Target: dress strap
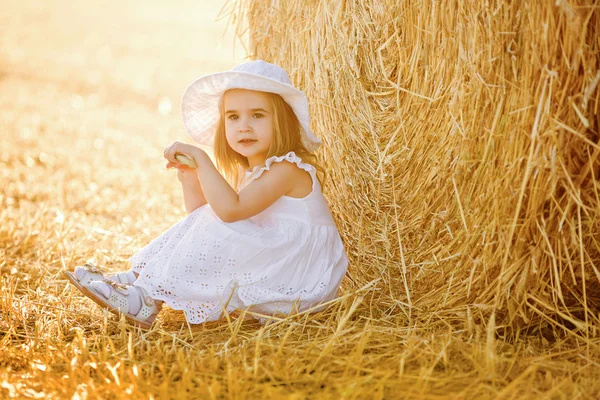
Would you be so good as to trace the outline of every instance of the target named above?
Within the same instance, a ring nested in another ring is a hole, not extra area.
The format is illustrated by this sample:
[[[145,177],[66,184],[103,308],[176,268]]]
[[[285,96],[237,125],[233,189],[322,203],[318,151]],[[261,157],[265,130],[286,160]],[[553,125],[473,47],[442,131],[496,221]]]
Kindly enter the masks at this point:
[[[295,152],[292,151],[282,156],[274,156],[267,159],[263,167],[256,166],[252,171],[246,171],[246,175],[242,184],[242,188],[246,186],[255,179],[261,176],[264,172],[269,170],[272,164],[278,162],[286,161],[294,163],[300,168],[306,171],[310,174],[312,181],[311,192],[307,197],[313,195],[316,191],[320,190],[320,185],[316,174],[317,170],[312,164],[302,162],[301,158],[296,155]]]
[[[301,158],[296,155],[295,152],[292,151],[282,156],[274,156],[267,159],[263,167],[255,167],[249,175],[251,179],[255,179],[261,176],[263,172],[269,170],[272,164],[276,162],[288,161],[297,164],[298,167],[310,173],[314,180],[316,176],[316,171],[315,167],[308,163],[302,162]]]

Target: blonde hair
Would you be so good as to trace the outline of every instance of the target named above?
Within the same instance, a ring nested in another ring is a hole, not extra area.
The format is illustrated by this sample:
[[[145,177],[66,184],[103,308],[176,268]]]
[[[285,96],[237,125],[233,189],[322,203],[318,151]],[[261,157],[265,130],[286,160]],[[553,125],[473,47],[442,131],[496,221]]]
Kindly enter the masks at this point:
[[[266,158],[277,156],[283,156],[292,150],[305,163],[311,164],[317,171],[317,178],[322,186],[324,183],[326,173],[324,169],[319,163],[316,156],[307,150],[302,141],[301,126],[296,115],[290,105],[278,94],[267,92],[260,92],[267,95],[273,110],[273,137]],[[215,135],[214,144],[214,154],[217,167],[233,188],[237,191],[245,175],[245,171],[250,167],[247,158],[234,151],[229,145],[226,138],[223,95],[219,104],[220,116]]]

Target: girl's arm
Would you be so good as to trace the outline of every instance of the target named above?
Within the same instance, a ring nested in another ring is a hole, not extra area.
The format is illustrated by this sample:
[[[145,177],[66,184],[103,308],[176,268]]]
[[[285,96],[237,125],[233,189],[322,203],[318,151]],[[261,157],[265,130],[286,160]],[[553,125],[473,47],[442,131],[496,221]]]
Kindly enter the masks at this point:
[[[195,174],[194,176],[195,180],[190,182],[186,181],[182,181],[182,187],[184,200],[185,210],[189,214],[198,208],[208,203],[204,195],[200,184]]]
[[[166,168],[171,168],[173,167],[178,169],[178,178],[182,185],[185,209],[188,214],[192,212],[203,205],[207,204],[207,201],[202,191],[195,169],[184,166],[180,164],[168,163]]]
[[[233,222],[249,218],[263,211],[285,194],[291,191],[297,176],[298,168],[292,163],[286,162],[276,163],[258,179],[251,183],[238,193],[234,190],[219,172],[205,152],[201,150],[193,156],[198,166],[197,171],[198,177],[206,199],[217,216],[225,222]]]
[[[287,193],[292,190],[297,178],[298,168],[292,163],[286,162],[276,163],[259,178],[255,180],[238,193],[234,190],[216,168],[206,153],[198,147],[183,143],[176,142],[164,151],[165,158],[172,163],[176,163],[175,154],[179,152],[187,154],[193,158],[197,166],[196,171],[204,197],[217,216],[224,222],[233,222],[249,218],[261,212]]]

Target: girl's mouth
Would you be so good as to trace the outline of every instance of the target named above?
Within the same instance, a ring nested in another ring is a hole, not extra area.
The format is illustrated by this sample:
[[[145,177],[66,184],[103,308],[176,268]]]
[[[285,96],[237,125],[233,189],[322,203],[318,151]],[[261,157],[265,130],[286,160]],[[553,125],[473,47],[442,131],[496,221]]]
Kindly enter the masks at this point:
[[[256,142],[256,140],[248,139],[242,139],[244,140],[240,140],[239,143],[245,146],[247,146],[251,145]]]

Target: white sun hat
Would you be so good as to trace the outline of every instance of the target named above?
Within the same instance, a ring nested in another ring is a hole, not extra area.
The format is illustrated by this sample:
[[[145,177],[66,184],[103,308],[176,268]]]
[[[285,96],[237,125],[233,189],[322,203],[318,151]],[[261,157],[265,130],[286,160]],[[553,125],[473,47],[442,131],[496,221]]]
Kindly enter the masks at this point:
[[[233,88],[269,92],[279,94],[291,107],[300,121],[302,140],[307,150],[314,152],[322,143],[310,129],[308,103],[305,93],[292,85],[288,75],[285,70],[278,66],[261,60],[243,62],[228,71],[214,73],[202,76],[191,83],[184,92],[181,103],[181,111],[184,125],[187,132],[194,141],[202,145],[214,146],[214,137],[219,120],[219,104],[225,91]]]

